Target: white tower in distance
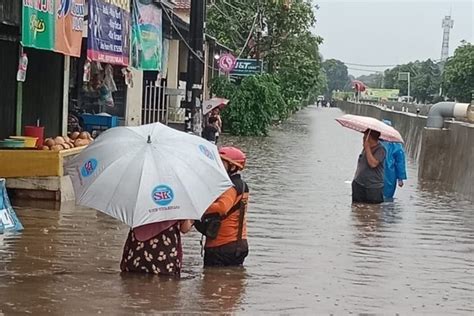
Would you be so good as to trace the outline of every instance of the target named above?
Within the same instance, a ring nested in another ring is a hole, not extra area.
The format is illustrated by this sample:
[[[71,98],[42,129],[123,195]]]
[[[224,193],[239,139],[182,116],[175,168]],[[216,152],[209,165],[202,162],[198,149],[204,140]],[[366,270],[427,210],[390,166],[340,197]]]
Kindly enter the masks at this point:
[[[441,62],[445,62],[449,56],[449,43],[450,31],[453,27],[454,23],[454,19],[451,19],[451,15],[447,16],[446,15],[442,22],[443,34],[442,46],[441,55]]]

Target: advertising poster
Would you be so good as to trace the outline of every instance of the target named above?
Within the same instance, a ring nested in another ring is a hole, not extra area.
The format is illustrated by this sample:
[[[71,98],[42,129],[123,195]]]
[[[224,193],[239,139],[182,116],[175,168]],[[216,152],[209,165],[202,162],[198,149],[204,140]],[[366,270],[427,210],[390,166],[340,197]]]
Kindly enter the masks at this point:
[[[162,65],[162,13],[160,9],[150,1],[146,0],[138,0],[134,2],[132,17],[132,66],[138,69],[152,71],[161,71]]]
[[[87,53],[88,58],[95,61],[125,66],[129,66],[130,36],[129,32],[130,28],[130,0],[89,0],[88,46]]]

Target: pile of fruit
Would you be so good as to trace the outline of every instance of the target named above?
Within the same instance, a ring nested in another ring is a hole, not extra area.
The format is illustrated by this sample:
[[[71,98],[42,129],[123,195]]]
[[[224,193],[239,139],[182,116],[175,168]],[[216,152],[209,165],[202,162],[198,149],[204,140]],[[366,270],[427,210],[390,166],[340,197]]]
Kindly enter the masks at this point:
[[[60,151],[62,150],[85,146],[89,145],[93,140],[92,136],[87,132],[74,132],[69,136],[58,136],[54,138],[49,138],[45,139],[42,148],[44,150]]]

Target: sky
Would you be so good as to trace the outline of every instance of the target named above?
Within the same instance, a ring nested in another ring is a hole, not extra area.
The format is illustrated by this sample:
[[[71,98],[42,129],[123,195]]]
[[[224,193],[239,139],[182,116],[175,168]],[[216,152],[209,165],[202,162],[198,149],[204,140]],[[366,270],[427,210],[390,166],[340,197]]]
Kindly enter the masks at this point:
[[[324,59],[336,58],[347,63],[370,65],[395,65],[417,60],[440,59],[443,31],[441,26],[443,18],[451,12],[451,16],[454,21],[454,27],[451,31],[449,50],[451,56],[462,39],[473,43],[474,23],[474,1],[466,0],[364,0],[312,0],[320,7],[316,12],[317,21],[314,33],[323,37],[324,43],[319,47]],[[390,67],[368,67],[352,65],[348,65],[350,74],[357,76],[384,69]]]

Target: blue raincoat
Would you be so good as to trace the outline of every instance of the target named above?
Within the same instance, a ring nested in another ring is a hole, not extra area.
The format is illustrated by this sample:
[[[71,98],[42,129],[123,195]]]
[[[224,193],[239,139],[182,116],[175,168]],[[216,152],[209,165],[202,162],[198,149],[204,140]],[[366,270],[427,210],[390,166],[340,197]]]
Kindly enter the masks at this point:
[[[394,195],[396,188],[398,180],[407,180],[405,158],[405,152],[402,143],[382,142],[386,152],[384,163],[384,190],[383,194],[386,199],[392,199]]]

